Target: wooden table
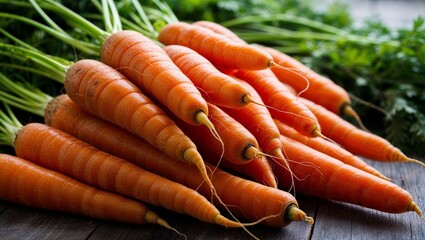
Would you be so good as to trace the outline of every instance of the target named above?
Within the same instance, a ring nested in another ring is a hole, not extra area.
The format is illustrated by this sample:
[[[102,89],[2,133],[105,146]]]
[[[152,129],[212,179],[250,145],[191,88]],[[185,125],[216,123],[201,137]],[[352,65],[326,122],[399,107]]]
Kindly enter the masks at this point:
[[[304,196],[298,196],[300,207],[309,215],[315,218],[315,225],[309,225],[304,222],[294,222],[285,228],[279,229],[270,228],[259,225],[248,228],[251,232],[261,239],[275,240],[282,239],[371,239],[375,240],[382,239],[415,239],[420,240],[425,238],[425,221],[420,218],[413,212],[402,214],[389,214],[352,205]],[[136,225],[98,220],[77,215],[49,211],[21,206],[0,200],[0,240],[44,239],[79,240],[130,239],[184,239],[171,231],[155,225]],[[173,226],[183,233],[190,239],[252,239],[247,233],[240,229],[230,229],[201,222],[190,217],[172,213],[166,210],[152,207]],[[425,168],[413,163],[371,163],[385,175],[392,178],[394,182],[411,193],[419,206],[425,210]]]

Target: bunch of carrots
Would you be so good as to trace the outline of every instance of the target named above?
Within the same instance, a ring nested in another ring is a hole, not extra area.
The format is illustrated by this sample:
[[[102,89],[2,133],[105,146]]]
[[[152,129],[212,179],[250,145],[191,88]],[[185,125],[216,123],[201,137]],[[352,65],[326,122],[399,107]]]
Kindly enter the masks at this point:
[[[203,21],[191,23],[180,22],[164,4],[156,1],[158,8],[164,12],[166,25],[157,30],[151,23],[153,10],[132,1],[138,21],[122,20],[112,0],[93,1],[100,10],[104,23],[103,29],[55,0],[12,2],[23,7],[34,8],[47,24],[10,13],[0,12],[0,18],[23,22],[45,32],[91,57],[73,62],[41,51],[18,39],[1,28],[1,33],[9,40],[0,42],[0,54],[18,64],[3,65],[63,83],[66,94],[51,96],[27,82],[0,74],[0,98],[6,104],[4,112],[0,112],[0,143],[13,146],[16,156],[0,154],[0,197],[5,200],[32,206],[79,213],[98,218],[137,223],[155,223],[179,232],[143,204],[151,204],[189,215],[202,221],[229,227],[243,228],[255,238],[246,227],[257,223],[273,227],[283,227],[294,221],[315,222],[302,211],[295,198],[297,193],[350,203],[390,213],[416,212],[421,217],[422,213],[411,195],[357,156],[379,161],[423,163],[406,156],[387,141],[344,120],[342,116],[352,116],[360,123],[360,118],[351,106],[349,95],[344,89],[282,52],[263,46],[250,45],[219,24]],[[15,117],[9,105],[44,117],[44,123],[31,123],[24,125]],[[78,38],[68,33],[50,18],[54,13],[86,37]]]

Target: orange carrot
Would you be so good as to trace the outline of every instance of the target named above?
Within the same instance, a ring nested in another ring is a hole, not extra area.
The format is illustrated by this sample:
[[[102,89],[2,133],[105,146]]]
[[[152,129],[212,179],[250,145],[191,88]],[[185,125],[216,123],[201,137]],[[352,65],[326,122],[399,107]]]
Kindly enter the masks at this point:
[[[221,72],[208,60],[190,48],[178,45],[171,45],[163,47],[164,50],[173,61],[194,84],[196,86],[201,89],[201,92],[208,101],[217,105],[233,108],[240,108],[245,106],[251,102],[249,91],[241,84],[229,76]]]
[[[123,30],[115,33],[109,36],[103,44],[101,52],[101,61],[117,69],[136,85],[143,91],[153,96],[181,119],[190,124],[198,125],[202,124],[207,125],[211,128],[210,123],[207,118],[208,112],[208,106],[199,91],[166,54],[163,49],[150,39],[135,31],[127,30]]]
[[[193,25],[183,22],[169,23],[159,32],[158,39],[160,42],[166,45],[182,45],[191,48],[212,62],[215,66],[219,66],[222,68],[239,69],[254,70],[265,69],[276,65],[273,60],[272,56],[268,53],[250,45],[238,43],[224,36],[204,27]]]
[[[139,224],[150,223],[158,224],[167,228],[172,229],[165,220],[161,219],[158,215],[150,210],[143,204],[116,194],[100,190],[62,174],[42,167],[31,162],[18,157],[6,154],[0,154],[0,199],[28,206],[52,210],[79,214],[100,219],[105,219]]]
[[[256,139],[247,129],[234,119],[231,117],[218,107],[208,102],[210,113],[209,117],[224,144],[220,144],[211,134],[208,134],[208,129],[198,126],[189,125],[178,119],[173,119],[176,123],[193,141],[196,145],[201,146],[199,145],[207,146],[215,153],[219,155],[223,154],[223,159],[238,164],[245,164],[254,159],[261,157],[263,154],[259,149],[258,143]]]
[[[211,30],[216,33],[218,33],[230,39],[239,43],[247,43],[234,33],[234,32],[220,24],[213,22],[204,20],[200,20],[200,21],[193,22],[192,25],[195,25],[207,28]]]
[[[264,70],[250,71],[238,70],[233,73],[233,75],[245,81],[255,89],[261,97],[265,104],[269,109],[272,116],[288,124],[304,135],[312,137],[321,136],[319,123],[313,113],[303,104],[298,101],[297,97],[292,94],[276,77],[271,70],[266,69]]]
[[[240,109],[221,108],[237,121],[241,123],[248,130],[252,133],[259,143],[260,148],[266,153],[273,157],[273,159],[277,164],[281,164],[289,169],[289,167],[282,152],[282,143],[280,139],[280,135],[279,130],[270,114],[269,110],[265,106],[260,96],[252,86],[245,82],[238,80],[246,86],[251,93],[253,100],[258,104],[251,104]]]
[[[301,134],[294,129],[280,121],[276,119],[274,119],[277,126],[281,134],[287,137],[297,141],[303,144],[337,159],[344,163],[365,171],[382,178],[389,180],[388,178],[381,174],[378,170],[371,166],[361,159],[346,150],[338,145],[321,138],[311,138]]]
[[[401,213],[409,211],[414,211],[421,216],[422,212],[409,193],[400,187],[393,183],[348,165],[327,155],[313,149],[303,144],[282,135],[281,137],[284,144],[284,149],[285,153],[291,161],[289,161],[293,174],[298,177],[295,181],[295,185],[297,192],[322,198],[350,203],[390,213]],[[290,181],[290,175],[281,167],[276,165],[275,172],[278,182],[283,189],[289,187]]]
[[[272,68],[273,71],[279,79],[281,81],[293,87],[301,96],[317,103],[323,106],[334,113],[341,115],[347,115],[353,117],[361,124],[360,118],[351,106],[351,100],[347,91],[340,86],[336,84],[331,80],[317,73],[297,60],[275,49],[267,47],[260,47],[272,55],[274,60],[280,65],[287,68]],[[308,81],[309,86],[306,90],[307,84],[305,79],[309,80]]]
[[[118,156],[146,169],[197,190],[206,197],[211,197],[211,192],[200,174],[195,167],[172,158],[162,153],[143,140],[116,126],[89,114],[81,109],[65,95],[54,98],[48,106],[45,120],[49,124],[73,135],[80,139],[89,143],[114,155]],[[282,191],[276,191],[232,175],[221,170],[217,169],[211,178],[221,200],[230,206],[237,206],[232,212],[241,217],[255,221],[265,217],[279,213],[279,217],[268,218],[263,223],[270,226],[279,227],[286,226],[290,221],[309,220],[306,216],[297,210],[297,204],[292,195]],[[247,201],[252,197],[256,198],[256,203]],[[233,194],[226,194],[230,189]],[[211,158],[217,160],[216,156]],[[212,165],[207,165],[212,169]],[[300,215],[296,216],[297,211]]]
[[[415,162],[423,165],[424,163],[408,157],[384,138],[358,128],[342,118],[321,106],[310,101],[309,100],[300,98],[300,99],[316,116],[322,127],[324,134],[331,139],[342,146],[353,154],[362,156],[372,160],[395,162]]]
[[[68,69],[64,83],[65,89],[70,98],[84,109],[95,115],[120,126],[137,135],[144,138],[150,143],[171,156],[195,164],[201,172],[208,184],[212,187],[202,157],[197,150],[195,145],[162,110],[140,91],[135,85],[130,82],[121,74],[113,68],[95,60],[89,60],[87,59],[76,62]]]
[[[220,214],[218,210],[204,197],[195,191],[177,183],[142,169],[122,159],[101,151],[86,143],[70,135],[55,128],[40,123],[30,123],[18,129],[13,145],[17,156],[33,162],[39,165],[62,173],[81,181],[108,191],[116,192],[139,200],[144,202],[163,207],[176,212],[186,214],[208,223],[213,223],[228,227],[242,227],[241,224],[228,219]]]

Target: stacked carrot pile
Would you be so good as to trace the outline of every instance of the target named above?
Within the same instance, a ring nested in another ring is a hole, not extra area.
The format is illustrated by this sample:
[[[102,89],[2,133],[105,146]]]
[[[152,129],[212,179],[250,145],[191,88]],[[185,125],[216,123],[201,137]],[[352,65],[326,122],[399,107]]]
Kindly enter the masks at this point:
[[[45,124],[35,123],[21,125],[7,106],[1,116],[2,143],[12,145],[18,158],[1,154],[0,197],[7,200],[33,206],[80,213],[100,218],[139,223],[155,223],[171,228],[166,222],[141,203],[147,203],[190,215],[199,220],[228,227],[244,227],[258,222],[273,227],[283,227],[294,221],[314,222],[300,208],[290,191],[350,203],[391,213],[415,212],[423,215],[409,193],[396,185],[356,155],[379,161],[413,161],[384,139],[360,129],[340,117],[346,115],[360,119],[351,107],[348,93],[328,79],[318,74],[284,53],[265,47],[248,45],[227,29],[215,23],[202,21],[191,24],[177,21],[171,22],[161,29],[156,37],[136,31],[122,29],[113,1],[102,1],[105,20],[112,20],[103,30],[57,2],[49,0],[41,3],[30,1],[42,13],[46,10],[53,11],[95,39],[95,43],[75,39],[60,28],[44,13],[49,25],[1,12],[0,17],[24,22],[39,28],[82,51],[98,57],[72,62],[52,56],[26,45],[7,34],[16,44],[0,43],[0,53],[18,61],[31,59],[32,65],[24,69],[36,73],[46,73],[63,84],[66,94],[58,96],[50,96],[1,74],[0,97],[5,103],[28,110],[45,118]],[[32,177],[22,177],[25,170]],[[65,192],[58,189],[74,189]]]

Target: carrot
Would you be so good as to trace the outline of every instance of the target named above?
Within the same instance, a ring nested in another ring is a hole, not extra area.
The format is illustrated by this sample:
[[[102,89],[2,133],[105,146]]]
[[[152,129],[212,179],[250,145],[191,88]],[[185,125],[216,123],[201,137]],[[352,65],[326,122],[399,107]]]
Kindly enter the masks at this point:
[[[249,84],[256,90],[263,100],[265,105],[269,107],[270,112],[272,116],[291,126],[304,135],[312,137],[321,136],[320,127],[314,114],[303,104],[298,101],[297,97],[292,94],[276,77],[271,70],[267,69],[265,70],[249,71],[239,70],[235,71],[233,75],[245,81]]]
[[[196,125],[207,124],[208,106],[198,90],[193,84],[172,61],[167,55],[162,48],[158,46],[150,39],[135,31],[126,30],[121,31],[109,36],[102,46],[101,55],[101,61],[117,69],[144,91],[152,95],[171,110],[176,115],[187,123]]]
[[[168,223],[146,207],[143,203],[112,193],[100,190],[57,172],[42,167],[24,159],[14,156],[0,153],[0,199],[15,203],[33,207],[79,214],[100,219],[105,219],[140,224],[149,223],[158,224],[169,229],[173,229]]]
[[[214,153],[219,155],[223,154],[223,159],[238,164],[245,164],[257,158],[260,158],[263,154],[259,149],[257,140],[246,128],[218,107],[208,102],[210,113],[209,117],[214,125],[216,130],[221,137],[223,145],[218,142],[212,135],[208,134],[208,130],[199,126],[193,126],[183,122],[178,119],[173,119],[176,123],[183,131],[188,136],[198,145],[208,146]]]
[[[195,25],[199,26],[204,27],[211,30],[216,33],[220,34],[227,37],[227,38],[231,39],[236,42],[246,44],[246,42],[237,36],[234,32],[220,24],[211,21],[201,20],[199,21],[193,22],[192,25]]]
[[[284,149],[285,153],[291,161],[289,161],[293,174],[298,177],[295,181],[295,186],[298,192],[301,193],[326,199],[350,203],[377,210],[390,213],[403,213],[409,211],[414,211],[420,216],[422,216],[422,212],[409,193],[400,187],[393,183],[343,163],[325,154],[315,150],[303,144],[282,135],[281,138],[284,143]],[[275,172],[278,182],[282,188],[289,187],[290,180],[290,176],[281,166],[276,165]]]
[[[309,107],[316,116],[322,127],[324,134],[337,143],[341,145],[351,153],[365,157],[372,160],[394,162],[415,162],[424,165],[424,163],[406,156],[402,151],[395,147],[385,139],[381,137],[366,131],[360,129],[325,108],[306,99],[299,98],[307,107]]]
[[[340,86],[336,84],[331,80],[317,73],[294,58],[270,47],[260,47],[272,55],[274,60],[280,65],[287,68],[272,68],[273,71],[279,79],[281,81],[293,87],[300,95],[300,96],[315,102],[323,106],[327,109],[339,115],[345,115],[353,117],[363,126],[359,116],[358,115],[351,106],[351,100],[348,92]],[[307,79],[309,87],[307,88],[305,79]]]
[[[243,108],[239,109],[221,108],[237,121],[241,123],[248,130],[252,133],[259,143],[260,148],[266,153],[273,158],[273,159],[277,164],[281,164],[286,167],[287,167],[290,172],[289,166],[284,157],[282,151],[282,144],[280,137],[279,129],[274,122],[268,109],[264,107],[264,103],[261,98],[261,97],[253,87],[246,82],[238,80],[246,86],[251,93],[252,97],[257,104],[251,104]]]
[[[70,135],[55,128],[39,123],[30,123],[22,126],[7,107],[9,118],[5,113],[0,112],[3,135],[3,142],[13,146],[17,156],[49,169],[60,172],[78,180],[101,189],[122,194],[150,204],[160,206],[179,213],[187,214],[195,218],[208,223],[213,223],[228,227],[244,227],[241,223],[230,220],[225,217],[204,197],[195,191],[184,186],[138,167],[122,159],[101,151],[90,145]]]
[[[223,68],[235,69],[254,70],[266,69],[270,67],[278,67],[270,54],[254,46],[236,42],[207,28],[183,22],[177,22],[175,23],[171,23],[162,28],[158,36],[158,40],[165,45],[182,45],[191,48],[209,60],[216,66]]]
[[[242,85],[229,76],[221,72],[208,60],[191,49],[180,45],[170,45],[163,47],[164,50],[173,61],[194,84],[196,86],[201,89],[204,97],[206,99],[210,102],[220,106],[224,106],[232,108],[242,108],[251,102],[250,92]]]
[[[13,58],[24,59],[30,57],[34,61],[42,65],[35,67],[48,72],[52,72],[52,76],[60,75],[55,79],[60,79],[64,84],[65,89],[70,98],[72,99],[84,109],[95,115],[120,126],[136,135],[145,139],[151,144],[168,154],[183,161],[187,161],[197,166],[208,184],[213,187],[207,173],[202,157],[197,150],[195,145],[170,118],[166,115],[164,111],[155,104],[132,83],[126,79],[127,78],[111,67],[95,60],[86,59],[75,62],[60,63],[57,57],[50,57],[38,52],[15,46],[6,44],[0,44],[0,52],[14,52]],[[5,84],[11,85],[11,81],[0,75]]]
[[[200,174],[195,167],[188,164],[169,157],[139,138],[118,127],[93,116],[82,110],[64,94],[52,100],[47,109],[46,122],[51,125],[75,136],[97,147],[131,162],[146,169],[197,190],[207,198],[211,197],[211,192]],[[268,218],[261,223],[271,226],[278,227],[286,226],[290,221],[307,220],[305,214],[297,217],[294,213],[299,212],[296,208],[297,204],[295,199],[288,193],[278,190],[272,190],[268,187],[237,177],[221,170],[217,169],[211,178],[221,200],[229,206],[237,206],[232,212],[241,217],[255,221],[267,216],[280,214],[278,217]],[[255,203],[249,200],[255,198]],[[218,159],[214,155],[211,159]],[[210,163],[208,167],[213,168]],[[230,190],[233,194],[228,194]]]
[[[319,138],[311,138],[303,135],[299,133],[294,129],[280,121],[274,118],[274,120],[281,134],[287,137],[297,141],[303,144],[312,148],[328,155],[343,162],[344,163],[352,166],[387,180],[390,180],[383,175],[376,169],[368,164],[364,161],[358,157],[349,152],[345,149],[336,144],[331,143],[325,139]]]

